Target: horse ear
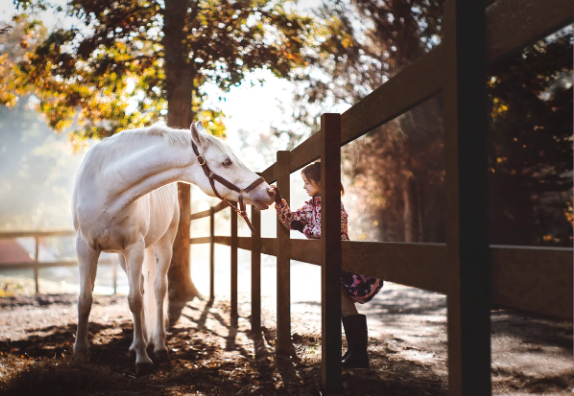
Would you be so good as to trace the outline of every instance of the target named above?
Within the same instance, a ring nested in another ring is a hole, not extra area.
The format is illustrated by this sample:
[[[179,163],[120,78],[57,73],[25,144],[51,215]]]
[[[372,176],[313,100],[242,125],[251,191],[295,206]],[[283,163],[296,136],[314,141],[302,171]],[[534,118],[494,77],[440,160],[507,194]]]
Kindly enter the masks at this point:
[[[200,120],[197,124],[198,130],[203,133],[207,133],[207,131],[203,125],[201,121]]]
[[[192,123],[192,124],[190,128],[191,133],[193,142],[200,148],[205,144],[206,139],[203,137],[201,132],[197,125]],[[203,126],[200,127],[203,128]]]

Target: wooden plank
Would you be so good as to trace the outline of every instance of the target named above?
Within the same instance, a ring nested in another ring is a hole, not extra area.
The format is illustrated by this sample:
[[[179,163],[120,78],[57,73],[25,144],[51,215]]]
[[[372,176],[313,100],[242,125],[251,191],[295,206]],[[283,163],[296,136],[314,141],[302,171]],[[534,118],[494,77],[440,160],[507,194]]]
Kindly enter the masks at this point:
[[[443,57],[442,44],[434,49],[406,68],[341,115],[341,144],[343,145],[357,138],[379,126],[391,120],[421,103],[441,91],[443,78]]]
[[[113,290],[113,294],[116,295],[117,293],[117,280],[118,264],[117,259],[118,258],[114,259],[111,265],[112,265],[112,272]]]
[[[400,243],[387,243],[342,241],[343,269],[349,271],[371,276],[392,282],[446,294],[449,289],[448,267],[446,263],[446,246],[442,244]]]
[[[238,214],[233,210],[231,210],[231,296],[230,300],[231,308],[231,321],[232,325],[237,323],[238,315],[238,250]]]
[[[288,356],[291,348],[290,303],[290,231],[279,221],[277,221],[277,234],[276,243],[277,265],[277,335],[276,354]],[[277,151],[277,164],[276,169],[277,185],[280,190],[282,196],[289,204],[290,198],[290,151]]]
[[[491,246],[491,299],[493,303],[528,311],[572,320],[573,308],[573,283],[573,253],[571,248],[542,248],[507,246]]]
[[[573,22],[573,9],[571,0],[499,0],[488,7],[486,14],[487,18],[487,58],[489,63],[494,63],[520,50],[526,46],[542,38]]]
[[[321,140],[321,133],[315,133],[291,151],[290,162],[290,172],[294,172],[300,169],[319,158],[321,154],[320,150]]]
[[[78,266],[78,261],[74,259],[72,260],[62,260],[51,262],[41,262],[37,263],[33,261],[31,262],[22,262],[0,263],[0,270],[11,270],[32,269],[37,268],[41,269],[45,268],[64,267],[73,267]],[[106,259],[101,259],[98,261],[98,265],[105,265],[112,264],[112,260]]]
[[[251,219],[255,232],[252,238],[250,238],[252,242],[251,257],[251,331],[252,337],[257,337],[258,339],[261,335],[261,235],[261,212],[251,205]]]
[[[444,4],[443,34],[444,56],[444,118],[445,128],[447,233],[447,258],[449,278],[449,290],[447,298],[448,316],[448,349],[449,395],[491,395],[490,340],[490,310],[488,228],[488,201],[486,111],[486,93],[485,89],[486,57],[485,9],[483,3],[458,0],[450,0]]]
[[[439,46],[402,71],[390,80],[382,85],[341,115],[341,146],[359,137],[373,129],[389,121],[438,93],[442,89],[443,57],[442,45]],[[291,164],[290,171],[294,172],[320,157],[320,133],[315,133],[291,151]]]
[[[200,212],[193,213],[190,217],[190,219],[191,221],[203,218],[210,216],[211,209],[207,210]]]
[[[276,256],[276,241],[275,243],[276,238],[261,238],[261,252],[264,254],[273,255],[271,256]]]
[[[215,232],[214,216],[215,214],[214,207],[210,207],[210,234],[209,238],[210,248],[210,291],[210,300],[214,300],[215,294],[215,256],[214,258],[215,252],[215,240],[214,236]]]
[[[35,291],[36,294],[39,294],[39,269],[37,266],[32,270],[34,271]],[[39,264],[39,237],[37,236],[33,239],[35,239],[35,246],[34,261]]]
[[[0,239],[20,238],[27,237],[54,237],[75,236],[77,231],[66,229],[57,229],[55,230],[48,230],[26,231],[4,231],[0,232]]]
[[[341,236],[341,152],[340,144],[341,138],[341,114],[322,114],[321,119],[321,190],[321,261],[322,269],[321,274],[322,296],[322,349],[321,372],[321,388],[328,392],[339,392],[342,388],[341,337],[341,263],[342,259]]]
[[[189,242],[191,243],[189,244],[203,244],[210,243],[211,240],[209,236],[207,237],[198,237],[190,238]]]
[[[491,289],[491,303],[500,306],[568,319],[572,319],[572,250],[559,248],[500,246],[490,245]],[[446,245],[430,243],[390,243],[347,241],[342,241],[342,269],[382,279],[391,282],[444,294],[448,294],[450,277],[446,257]],[[315,265],[321,265],[321,250],[320,241],[295,239],[290,241],[291,259]],[[261,238],[261,253],[275,255],[275,238]],[[251,250],[252,237],[238,237],[238,248]],[[231,246],[231,237],[215,237],[217,243]]]
[[[386,243],[372,242],[342,241],[342,269],[348,271],[362,274],[409,286],[446,294],[448,290],[448,280],[446,260],[446,244],[418,243]],[[321,249],[319,241],[305,240],[291,240],[291,259],[318,265],[321,261]]]
[[[229,207],[223,200],[214,207],[214,212],[216,213],[220,211]]]
[[[275,168],[276,170],[276,165],[275,163],[270,166],[264,171],[260,173],[260,176],[263,177],[268,184],[272,184],[273,183],[277,180],[276,173]]]

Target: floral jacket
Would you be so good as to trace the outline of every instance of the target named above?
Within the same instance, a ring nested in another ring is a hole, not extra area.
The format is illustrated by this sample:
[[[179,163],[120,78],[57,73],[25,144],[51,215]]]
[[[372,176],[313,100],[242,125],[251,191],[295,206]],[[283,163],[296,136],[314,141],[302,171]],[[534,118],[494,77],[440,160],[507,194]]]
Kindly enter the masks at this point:
[[[289,229],[293,229],[291,225],[292,221],[300,221],[304,226],[302,232],[309,239],[320,239],[321,235],[321,196],[315,196],[305,203],[303,207],[295,211],[291,211],[285,199],[282,199],[281,203],[275,205],[280,222]],[[342,271],[341,276],[341,285],[345,292],[349,296],[355,301],[361,303],[365,303],[369,301],[379,292],[383,285],[383,280],[349,272],[347,271]],[[348,233],[348,215],[344,207],[343,203],[341,203],[341,240],[349,240]]]

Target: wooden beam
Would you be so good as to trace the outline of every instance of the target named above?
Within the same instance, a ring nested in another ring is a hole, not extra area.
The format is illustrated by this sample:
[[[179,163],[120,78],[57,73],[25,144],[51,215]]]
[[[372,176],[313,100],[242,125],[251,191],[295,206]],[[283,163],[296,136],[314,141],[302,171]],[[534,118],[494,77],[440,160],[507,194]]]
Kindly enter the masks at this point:
[[[198,237],[190,238],[190,244],[201,244],[210,243],[211,240],[209,236],[207,237]]]
[[[486,30],[487,34],[487,59],[490,64],[495,63],[546,36],[573,22],[573,9],[571,0],[498,0],[487,8],[486,14],[487,20]]]
[[[0,270],[13,270],[30,269],[39,268],[37,269],[60,267],[74,267],[78,266],[78,261],[74,259],[72,260],[62,260],[51,262],[41,262],[37,263],[33,261],[29,262],[20,262],[0,263]],[[101,259],[98,261],[98,265],[105,265],[112,264],[112,260],[108,259]]]
[[[491,289],[491,303],[500,306],[568,319],[572,319],[572,298],[573,293],[572,278],[572,250],[567,248],[557,248],[490,245]],[[342,269],[375,277],[391,282],[444,294],[448,294],[450,279],[446,257],[446,245],[429,243],[390,243],[342,241]],[[321,265],[321,250],[320,241],[295,239],[290,241],[291,259],[315,265]],[[262,253],[275,255],[275,238],[262,238]],[[251,250],[251,237],[239,237],[238,246],[243,249]],[[231,237],[215,237],[217,243],[230,246]]]
[[[214,207],[210,207],[210,234],[209,239],[210,247],[210,251],[209,255],[210,259],[210,300],[214,300],[215,294],[215,284],[214,286],[215,280],[215,256],[214,258],[215,252],[215,223],[214,219],[215,215]]]
[[[62,230],[49,230],[27,231],[4,231],[0,232],[0,239],[7,239],[29,237],[43,237],[41,238],[50,237],[54,237],[75,236],[77,231],[71,230],[60,229]]]
[[[410,65],[341,115],[341,146],[361,136],[379,126],[391,120],[421,103],[441,91],[443,80],[443,52],[441,44],[414,63]]]
[[[290,172],[294,172],[302,168],[320,157],[321,154],[320,151],[321,138],[320,133],[315,133],[291,151]]]
[[[491,246],[490,252],[491,262],[491,302],[502,306],[517,308],[523,310],[573,320],[573,282],[573,252],[571,248],[551,248],[504,246]]]
[[[252,206],[251,214],[252,220],[252,224],[255,230],[252,238],[250,238],[252,243],[251,256],[251,328],[253,337],[260,337],[261,333],[261,216],[261,212]]]
[[[276,281],[277,289],[277,335],[276,352],[278,355],[289,356],[291,348],[291,322],[290,308],[291,303],[290,294],[290,232],[278,219],[277,224],[277,235],[275,248],[277,257],[277,277]],[[277,156],[276,171],[277,185],[283,198],[289,203],[290,201],[290,151],[278,151]]]
[[[220,211],[229,207],[224,201],[221,201],[221,202],[216,205],[215,205],[214,209],[214,213],[216,213]],[[233,201],[232,203],[234,203]]]
[[[33,271],[34,271],[35,291],[36,294],[39,294],[39,270],[38,266],[36,266]],[[40,241],[38,236],[37,236],[33,239],[35,239],[35,248],[34,259],[37,265],[39,262],[39,245]]]
[[[446,181],[446,209],[447,271],[450,275],[447,299],[449,396],[476,395],[491,396],[490,315],[490,289],[488,231],[488,193],[487,162],[488,154],[486,114],[486,52],[485,9],[483,3],[463,0],[449,0],[443,5],[444,87],[443,93],[444,107]]]
[[[190,219],[191,221],[203,218],[210,216],[211,210],[212,209],[210,209],[200,212],[198,212],[191,214]]]
[[[276,241],[275,243],[276,238],[261,238],[261,252],[264,254],[273,255],[271,256],[276,256]]]
[[[238,243],[238,214],[233,210],[231,210],[231,286],[231,296],[230,300],[231,308],[231,322],[232,326],[237,324],[238,316]]]
[[[322,329],[321,384],[322,389],[328,392],[337,392],[342,390],[341,334],[341,264],[342,260],[341,237],[341,118],[340,114],[322,114],[321,119],[321,130],[318,135],[321,139],[321,237],[320,241],[321,249]]]
[[[263,177],[268,184],[272,184],[273,183],[277,180],[276,171],[276,163],[275,163],[270,166],[264,171],[260,173],[261,177]]]

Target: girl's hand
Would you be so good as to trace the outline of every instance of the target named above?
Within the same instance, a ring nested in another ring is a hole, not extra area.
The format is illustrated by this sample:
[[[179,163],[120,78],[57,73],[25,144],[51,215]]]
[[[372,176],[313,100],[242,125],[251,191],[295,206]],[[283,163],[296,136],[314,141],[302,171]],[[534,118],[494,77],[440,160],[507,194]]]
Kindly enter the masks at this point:
[[[291,225],[291,228],[298,231],[303,232],[304,226],[304,225],[301,221],[295,220],[293,220],[290,225]]]
[[[276,204],[280,204],[282,199],[278,187],[272,185],[268,190],[267,190],[269,194],[274,194],[274,199]]]

